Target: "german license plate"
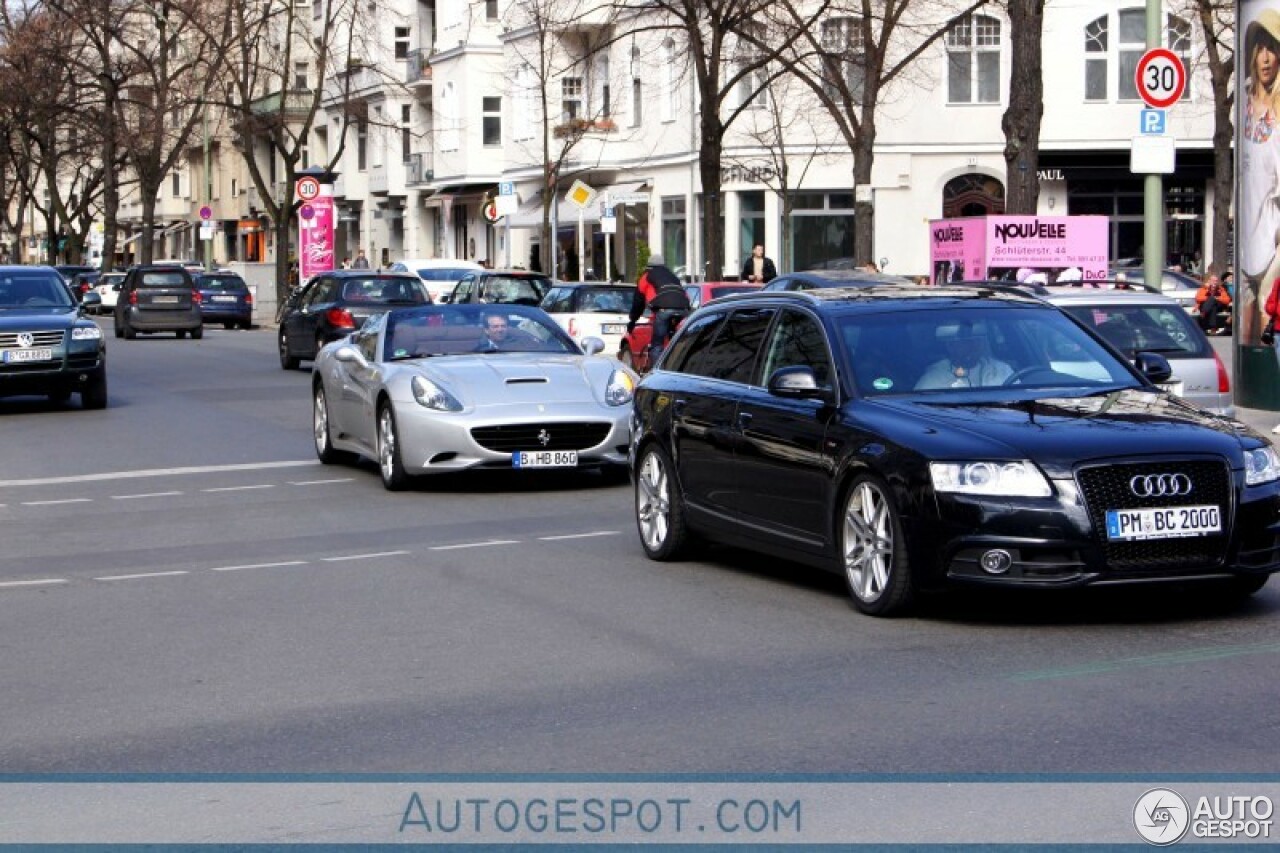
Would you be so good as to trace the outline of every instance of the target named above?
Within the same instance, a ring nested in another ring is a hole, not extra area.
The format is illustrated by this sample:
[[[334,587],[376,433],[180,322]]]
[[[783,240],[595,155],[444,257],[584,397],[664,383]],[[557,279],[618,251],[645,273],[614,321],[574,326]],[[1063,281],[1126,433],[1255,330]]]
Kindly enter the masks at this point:
[[[179,301],[179,297],[175,296],[167,296],[162,295],[153,297],[152,302],[155,304],[177,304]]]
[[[578,463],[578,451],[523,451],[512,453],[512,464],[514,468],[542,468],[565,467],[576,467]]]
[[[8,363],[31,362],[40,361],[48,361],[53,359],[53,350],[50,348],[34,348],[36,349],[8,350],[3,352],[3,362]]]
[[[602,324],[601,329],[602,334],[623,334],[625,331],[625,324]]]
[[[237,301],[237,298],[234,296],[213,296],[210,300],[214,302],[225,303],[233,303]]]
[[[1107,535],[1109,540],[1136,540],[1195,537],[1221,532],[1220,506],[1211,505],[1170,508],[1155,508],[1120,510],[1108,510],[1106,514]]]

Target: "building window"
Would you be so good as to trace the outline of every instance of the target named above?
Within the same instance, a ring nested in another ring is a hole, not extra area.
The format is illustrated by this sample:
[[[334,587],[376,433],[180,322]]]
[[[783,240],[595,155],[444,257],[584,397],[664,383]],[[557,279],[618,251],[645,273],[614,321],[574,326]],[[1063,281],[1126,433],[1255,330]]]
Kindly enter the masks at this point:
[[[834,99],[843,101],[847,93],[850,103],[860,103],[865,89],[865,48],[860,18],[843,17],[823,21],[821,32],[821,43],[826,92]]]
[[[745,108],[762,109],[768,106],[768,68],[760,64],[763,58],[759,49],[752,41],[740,37],[735,58],[739,72],[746,72],[738,84],[738,103]],[[766,37],[763,25],[743,25],[751,27],[756,40],[762,42]]]
[[[1135,77],[1138,62],[1146,51],[1145,9],[1135,8],[1116,11],[1114,25],[1110,14],[1097,18],[1086,25],[1084,31],[1085,67],[1085,101],[1103,102],[1111,100],[1139,101]],[[1168,14],[1163,39],[1163,44],[1178,55],[1185,67],[1190,67],[1191,51],[1191,25],[1187,20]],[[1189,98],[1190,85],[1181,97]],[[1116,32],[1117,39],[1111,40],[1111,32]]]
[[[362,172],[367,170],[368,138],[368,124],[366,119],[362,118],[357,121],[357,170]]]
[[[942,209],[944,218],[953,218],[1003,214],[1005,209],[1005,195],[1003,183],[999,179],[985,175],[973,173],[957,177],[947,182],[943,189]]]
[[[852,257],[855,215],[853,194],[846,192],[801,192],[792,195],[793,207],[790,228],[792,236],[792,265],[794,269],[809,269],[819,262]]]
[[[308,62],[295,62],[295,71],[294,88],[298,91],[309,91],[309,73]]]
[[[686,198],[682,196],[662,198],[662,233],[663,253],[666,264],[671,269],[686,266],[686,249],[688,224]]]
[[[492,22],[497,21],[499,16],[498,9],[498,4],[497,0],[486,0],[485,5],[485,10],[486,20]]]
[[[592,117],[601,118],[608,118],[611,114],[609,77],[609,58],[607,52],[601,51],[596,57],[593,67],[593,92],[594,100]]]
[[[562,121],[566,123],[583,116],[583,79],[579,77],[564,77],[562,81]]]
[[[394,57],[398,60],[407,59],[410,48],[410,27],[395,27],[394,50]]]
[[[404,103],[401,107],[401,136],[402,162],[409,162],[412,151],[412,106]]]
[[[534,134],[534,127],[532,119],[537,105],[536,99],[537,93],[532,84],[532,67],[527,64],[522,64],[516,71],[514,98],[513,135],[519,142],[532,138]]]
[[[664,123],[674,121],[679,109],[679,70],[676,66],[674,39],[668,38],[662,44],[660,65],[662,69],[661,119]]]
[[[501,146],[501,97],[482,97],[482,125],[483,145],[488,146]]]
[[[739,225],[739,238],[740,254],[744,260],[750,256],[755,245],[765,243],[765,191],[744,191],[738,193],[740,218]]]
[[[633,78],[631,88],[631,114],[630,127],[638,127],[642,124],[643,110],[643,102],[642,81],[638,78]]]
[[[181,197],[181,180],[180,175],[177,171],[171,172],[171,195],[175,198]]]
[[[996,18],[980,15],[967,15],[951,27],[946,36],[948,71],[948,102],[953,104],[966,103],[998,103],[1000,99],[1000,78],[1001,22]]]

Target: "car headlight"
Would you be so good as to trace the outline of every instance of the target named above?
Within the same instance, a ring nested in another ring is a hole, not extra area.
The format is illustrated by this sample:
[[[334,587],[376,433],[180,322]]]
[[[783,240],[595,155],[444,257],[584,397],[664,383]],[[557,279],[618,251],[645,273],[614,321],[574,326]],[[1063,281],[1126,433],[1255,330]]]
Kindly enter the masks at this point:
[[[1029,461],[1004,462],[994,461],[951,463],[930,463],[930,472],[935,490],[941,492],[1012,497],[1049,497],[1052,493],[1052,488],[1043,474]]]
[[[456,412],[461,411],[462,407],[458,400],[442,388],[423,376],[413,376],[411,383],[412,393],[419,404],[427,408],[439,411]]]
[[[611,376],[605,392],[605,399],[609,406],[620,406],[630,403],[634,396],[635,383],[631,374],[624,370],[615,370]]]
[[[1280,479],[1280,457],[1273,446],[1266,446],[1250,450],[1246,450],[1244,454],[1247,485],[1258,485]]]
[[[96,340],[101,339],[102,333],[100,328],[95,325],[94,326],[72,327],[71,340]]]

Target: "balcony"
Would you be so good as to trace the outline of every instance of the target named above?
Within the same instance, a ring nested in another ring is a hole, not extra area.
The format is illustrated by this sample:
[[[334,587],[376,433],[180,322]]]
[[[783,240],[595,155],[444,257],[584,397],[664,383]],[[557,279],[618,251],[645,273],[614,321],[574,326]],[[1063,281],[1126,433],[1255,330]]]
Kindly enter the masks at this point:
[[[312,105],[313,93],[308,90],[291,90],[286,92],[276,92],[257,99],[251,103],[250,108],[255,115],[264,118],[279,116],[286,121],[300,121],[305,119],[309,113]]]
[[[421,48],[408,52],[405,83],[412,88],[420,88],[431,85],[432,80],[432,69],[428,60],[430,51]]]
[[[411,154],[409,158],[405,163],[406,185],[410,187],[423,185],[432,182],[434,178],[433,159],[433,152],[421,152]]]
[[[583,118],[572,118],[553,128],[553,136],[558,139],[575,138],[592,133],[608,133],[617,131],[617,123],[612,119],[605,116],[593,119]]]
[[[381,89],[384,81],[377,69],[354,59],[348,67],[331,75],[324,82],[324,105],[331,108],[350,100],[362,100]]]

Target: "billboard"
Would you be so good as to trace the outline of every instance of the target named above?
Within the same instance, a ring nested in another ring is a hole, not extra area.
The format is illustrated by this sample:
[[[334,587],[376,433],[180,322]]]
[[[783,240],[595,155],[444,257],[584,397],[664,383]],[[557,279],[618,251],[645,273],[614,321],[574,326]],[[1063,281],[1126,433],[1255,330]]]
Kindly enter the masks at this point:
[[[335,216],[332,184],[320,184],[316,196],[302,205],[298,213],[299,233],[299,282],[307,282],[313,275],[334,269],[335,236],[334,232]]]
[[[1237,140],[1236,248],[1238,341],[1246,345],[1258,345],[1262,327],[1266,322],[1264,306],[1273,284],[1280,275],[1280,259],[1277,255],[1277,236],[1280,232],[1280,138],[1277,75],[1280,65],[1280,3],[1275,0],[1240,0],[1237,55],[1243,59],[1237,66],[1236,118]]]
[[[1062,271],[1074,268],[1082,280],[1100,280],[1109,277],[1109,219],[1104,216],[989,216],[931,221],[930,227],[932,283],[1013,278],[1019,270]]]

